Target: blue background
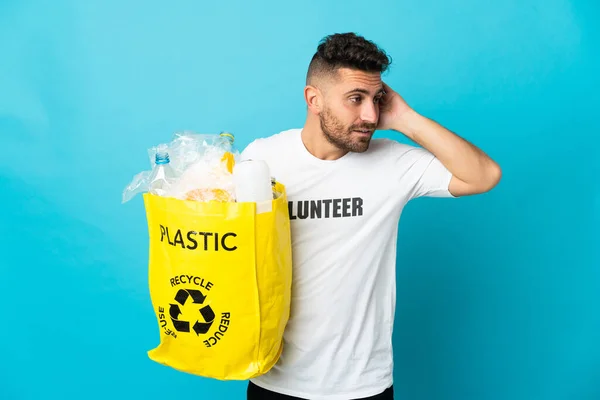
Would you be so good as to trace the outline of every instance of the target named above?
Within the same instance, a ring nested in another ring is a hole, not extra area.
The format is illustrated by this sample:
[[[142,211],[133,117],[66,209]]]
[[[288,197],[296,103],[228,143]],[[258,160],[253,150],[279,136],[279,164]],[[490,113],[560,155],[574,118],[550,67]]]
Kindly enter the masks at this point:
[[[302,93],[306,68],[320,38],[332,32],[355,31],[379,43],[395,60],[385,79],[418,110],[480,146],[502,165],[503,182],[490,194],[456,200],[420,199],[407,206],[400,228],[398,271],[398,304],[394,338],[396,398],[428,400],[590,400],[600,398],[600,187],[599,180],[598,55],[600,6],[593,0],[506,0],[486,3],[475,0],[346,1],[246,2],[69,1],[0,1],[0,191],[3,205],[0,215],[0,399],[162,399],[167,398],[244,399],[246,383],[209,380],[174,371],[150,361],[145,352],[157,344],[158,330],[147,287],[147,227],[141,197],[121,205],[121,193],[135,173],[148,168],[147,148],[170,139],[174,131],[235,132],[240,149],[253,139],[303,124],[305,113]],[[386,131],[378,135],[405,139]]]

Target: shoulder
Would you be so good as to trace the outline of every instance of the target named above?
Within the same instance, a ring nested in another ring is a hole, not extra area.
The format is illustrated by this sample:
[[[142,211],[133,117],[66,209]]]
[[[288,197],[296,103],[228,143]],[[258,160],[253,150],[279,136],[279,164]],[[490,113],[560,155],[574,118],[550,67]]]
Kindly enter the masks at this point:
[[[265,137],[255,139],[249,143],[241,153],[241,159],[247,159],[252,158],[257,159],[266,157],[272,154],[273,150],[281,150],[286,148],[286,146],[300,134],[301,129],[290,129]]]
[[[421,147],[416,146],[403,143],[387,138],[378,138],[372,140],[367,153],[375,157],[382,158],[392,161],[417,159],[430,154],[428,151]]]

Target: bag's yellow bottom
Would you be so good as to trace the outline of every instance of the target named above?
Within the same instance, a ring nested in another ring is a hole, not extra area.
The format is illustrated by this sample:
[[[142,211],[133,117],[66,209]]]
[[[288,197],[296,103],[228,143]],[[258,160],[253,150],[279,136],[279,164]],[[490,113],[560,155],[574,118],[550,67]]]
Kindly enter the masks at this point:
[[[275,356],[268,360],[263,360],[263,362],[250,362],[245,370],[239,370],[239,364],[230,366],[231,370],[225,365],[221,371],[217,371],[210,365],[206,366],[206,361],[201,359],[195,359],[183,360],[182,357],[175,359],[169,356],[168,351],[158,348],[148,351],[148,357],[155,362],[182,372],[209,378],[221,380],[247,380],[261,375],[269,371],[277,362],[282,354],[283,344],[281,344]]]

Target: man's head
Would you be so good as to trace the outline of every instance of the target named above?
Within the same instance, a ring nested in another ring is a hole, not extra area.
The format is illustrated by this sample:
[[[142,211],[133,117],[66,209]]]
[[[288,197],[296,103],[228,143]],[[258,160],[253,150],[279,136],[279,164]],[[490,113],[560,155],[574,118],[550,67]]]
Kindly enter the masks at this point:
[[[373,133],[379,121],[379,101],[384,94],[381,74],[386,71],[391,61],[384,51],[380,49],[373,43],[353,33],[329,35],[321,41],[308,69],[305,96],[310,112],[318,116],[322,131],[329,142],[341,150],[355,152],[363,152],[367,150]]]

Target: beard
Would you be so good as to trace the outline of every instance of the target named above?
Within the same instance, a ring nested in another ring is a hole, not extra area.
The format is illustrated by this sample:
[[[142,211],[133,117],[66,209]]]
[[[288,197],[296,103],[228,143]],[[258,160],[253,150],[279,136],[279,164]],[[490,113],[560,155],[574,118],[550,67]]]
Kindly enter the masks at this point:
[[[324,134],[326,139],[333,145],[339,149],[348,152],[352,152],[361,153],[367,151],[369,147],[372,135],[368,136],[363,135],[357,136],[354,130],[369,130],[374,131],[377,125],[373,123],[365,123],[358,125],[352,125],[347,127],[336,117],[331,113],[329,109],[324,109],[319,116],[321,129]]]

